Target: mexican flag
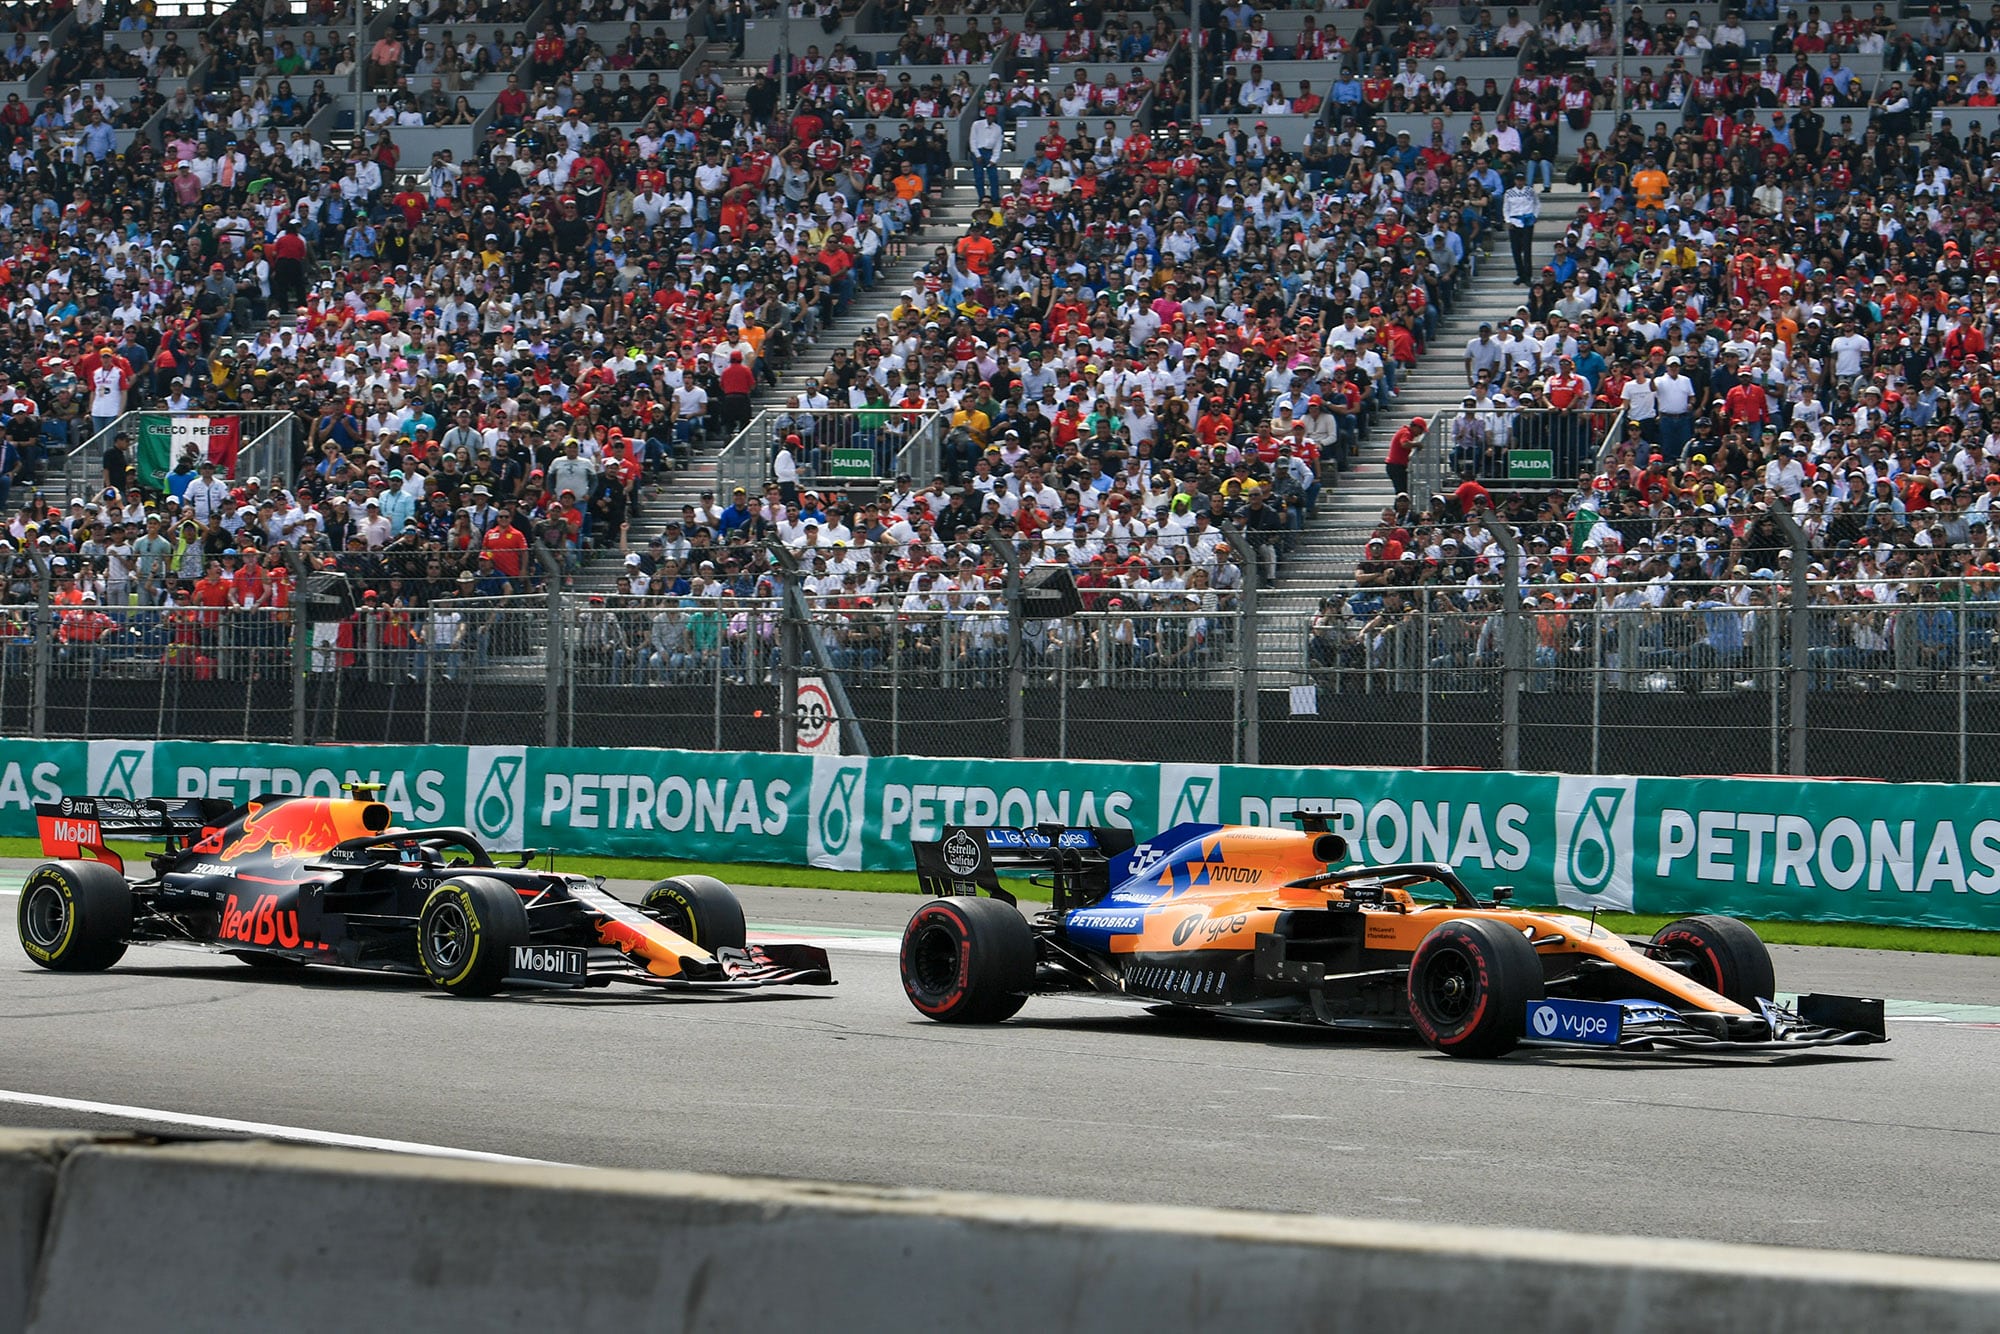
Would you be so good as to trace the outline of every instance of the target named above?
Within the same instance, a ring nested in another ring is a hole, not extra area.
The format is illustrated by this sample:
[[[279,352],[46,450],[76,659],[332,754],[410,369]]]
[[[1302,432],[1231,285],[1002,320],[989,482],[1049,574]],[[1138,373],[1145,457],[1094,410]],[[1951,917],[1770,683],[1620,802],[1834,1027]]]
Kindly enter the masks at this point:
[[[141,414],[135,461],[140,488],[161,491],[166,490],[166,476],[176,460],[192,445],[198,457],[213,460],[226,478],[234,479],[241,442],[241,418],[234,415],[211,416],[175,413]]]

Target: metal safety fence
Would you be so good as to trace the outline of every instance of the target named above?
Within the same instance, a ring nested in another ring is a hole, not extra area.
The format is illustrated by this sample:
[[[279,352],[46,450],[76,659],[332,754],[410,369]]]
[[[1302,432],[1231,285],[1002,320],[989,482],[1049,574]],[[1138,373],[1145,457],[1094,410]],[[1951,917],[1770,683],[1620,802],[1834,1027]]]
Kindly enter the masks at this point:
[[[1608,577],[1573,583],[1458,582],[1328,589],[1315,609],[1261,608],[1255,591],[1093,590],[1073,616],[1016,616],[1000,587],[866,597],[620,597],[545,590],[409,604],[364,596],[340,616],[314,620],[290,606],[108,605],[91,600],[0,606],[0,733],[33,736],[668,746],[692,749],[790,749],[805,744],[803,699],[816,698],[837,746],[853,751],[980,758],[1010,755],[1503,768],[1574,772],[1831,774],[1948,781],[2000,779],[2000,577],[1862,582],[1684,581]]]

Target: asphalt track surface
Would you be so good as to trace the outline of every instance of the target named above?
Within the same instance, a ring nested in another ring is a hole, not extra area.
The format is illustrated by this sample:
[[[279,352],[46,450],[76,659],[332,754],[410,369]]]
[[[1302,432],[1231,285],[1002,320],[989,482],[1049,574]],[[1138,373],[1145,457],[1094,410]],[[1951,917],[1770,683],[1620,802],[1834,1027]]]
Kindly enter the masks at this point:
[[[229,1121],[618,1169],[667,1168],[909,1186],[1998,1258],[1992,1201],[2000,1197],[2000,959],[1776,948],[1780,988],[1898,997],[1889,1045],[1865,1054],[1769,1063],[1526,1053],[1486,1064],[1435,1056],[1419,1045],[1251,1025],[1164,1019],[1112,1001],[1039,999],[1002,1027],[953,1029],[920,1018],[901,993],[890,936],[922,900],[913,896],[745,889],[751,921],[830,944],[838,987],[690,1000],[619,991],[455,1000],[414,981],[322,970],[273,979],[218,955],[137,947],[110,973],[60,976],[32,967],[13,940],[15,898],[0,896],[0,1123],[176,1133],[156,1112]],[[116,1105],[116,1115],[19,1102],[18,1095]],[[19,884],[20,863],[0,866],[0,894]]]

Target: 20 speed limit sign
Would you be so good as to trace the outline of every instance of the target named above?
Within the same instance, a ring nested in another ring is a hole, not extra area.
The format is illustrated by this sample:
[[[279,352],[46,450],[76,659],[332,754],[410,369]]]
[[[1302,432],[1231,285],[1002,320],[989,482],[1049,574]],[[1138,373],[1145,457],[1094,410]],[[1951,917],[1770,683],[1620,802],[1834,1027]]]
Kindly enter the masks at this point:
[[[839,733],[832,701],[821,679],[813,677],[802,677],[798,684],[796,723],[797,750],[801,752],[828,754],[839,754]]]

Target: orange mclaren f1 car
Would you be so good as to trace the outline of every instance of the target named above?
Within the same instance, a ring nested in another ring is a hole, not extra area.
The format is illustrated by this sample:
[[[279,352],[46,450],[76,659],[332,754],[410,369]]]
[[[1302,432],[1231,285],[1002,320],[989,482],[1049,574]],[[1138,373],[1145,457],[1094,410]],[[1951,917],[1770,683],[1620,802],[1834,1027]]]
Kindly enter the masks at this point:
[[[1673,922],[1646,940],[1627,940],[1578,915],[1510,908],[1507,889],[1481,901],[1443,864],[1348,865],[1346,840],[1329,829],[1329,812],[1301,806],[1298,829],[1183,823],[1135,845],[1131,831],[1096,828],[947,828],[942,839],[913,844],[920,887],[938,898],[913,914],[900,945],[900,971],[907,995],[920,1012],[940,1022],[997,1022],[1012,1016],[1033,993],[1094,992],[1248,1018],[1355,1030],[1412,1029],[1441,1053],[1470,1057],[1499,1057],[1523,1042],[1653,1050],[1782,1052],[1885,1041],[1882,1001],[1808,994],[1790,1008],[1777,1004],[1771,958],[1758,936],[1732,917],[1696,916]],[[1052,893],[1051,907],[1028,919],[998,876],[1002,869],[1022,871]]]
[[[471,831],[457,828],[396,829],[391,810],[365,786],[345,797],[269,796],[233,808],[227,801],[69,797],[36,808],[44,851],[53,858],[28,874],[18,899],[18,936],[31,961],[56,972],[109,969],[132,943],[171,942],[214,949],[268,970],[327,965],[421,975],[453,995],[487,995],[508,987],[585,988],[620,982],[658,987],[725,990],[832,982],[824,950],[800,944],[747,944],[744,911],[727,885],[705,876],[661,880],[635,905],[612,896],[598,879],[530,868],[534,852],[514,854],[514,864],[502,868]],[[144,878],[129,878],[107,839],[164,840]]]

